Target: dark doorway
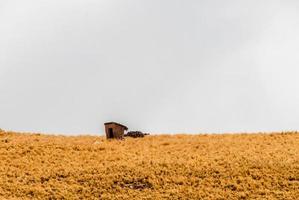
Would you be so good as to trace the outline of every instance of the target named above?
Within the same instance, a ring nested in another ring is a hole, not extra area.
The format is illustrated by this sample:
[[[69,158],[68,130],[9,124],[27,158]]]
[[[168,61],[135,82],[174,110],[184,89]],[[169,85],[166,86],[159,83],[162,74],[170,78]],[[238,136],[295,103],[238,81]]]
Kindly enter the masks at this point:
[[[110,128],[108,130],[108,138],[113,138],[113,130],[114,129]]]

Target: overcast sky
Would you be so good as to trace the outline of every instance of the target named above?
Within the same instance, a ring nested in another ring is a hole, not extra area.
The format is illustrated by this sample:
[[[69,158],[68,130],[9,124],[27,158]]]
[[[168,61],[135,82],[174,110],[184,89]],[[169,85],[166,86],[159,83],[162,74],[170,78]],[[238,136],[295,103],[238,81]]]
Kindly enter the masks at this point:
[[[125,124],[132,130],[159,133],[206,133],[299,130],[299,1],[295,0],[278,1],[272,0],[226,0],[126,0],[0,0],[0,127],[8,130],[74,134],[90,133],[103,134],[103,122],[115,121]]]

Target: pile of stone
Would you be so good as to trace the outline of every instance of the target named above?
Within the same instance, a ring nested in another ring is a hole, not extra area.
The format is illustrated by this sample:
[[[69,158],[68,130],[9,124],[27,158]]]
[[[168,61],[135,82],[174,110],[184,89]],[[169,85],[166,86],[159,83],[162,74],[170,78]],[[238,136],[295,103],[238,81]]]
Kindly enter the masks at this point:
[[[123,136],[128,137],[134,137],[132,138],[144,137],[146,135],[150,135],[147,133],[143,133],[140,131],[129,131],[128,133]]]

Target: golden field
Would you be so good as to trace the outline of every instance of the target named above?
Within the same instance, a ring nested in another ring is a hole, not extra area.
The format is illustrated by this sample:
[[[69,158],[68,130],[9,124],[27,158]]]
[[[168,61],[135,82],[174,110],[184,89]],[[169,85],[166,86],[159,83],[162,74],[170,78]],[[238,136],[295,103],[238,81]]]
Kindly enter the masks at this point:
[[[54,136],[38,134],[25,134],[10,132],[0,132],[0,199],[299,199],[299,136],[298,132],[264,134],[234,134],[212,135],[173,135],[149,136],[137,139],[127,138],[122,141],[107,141],[104,137],[88,136]]]

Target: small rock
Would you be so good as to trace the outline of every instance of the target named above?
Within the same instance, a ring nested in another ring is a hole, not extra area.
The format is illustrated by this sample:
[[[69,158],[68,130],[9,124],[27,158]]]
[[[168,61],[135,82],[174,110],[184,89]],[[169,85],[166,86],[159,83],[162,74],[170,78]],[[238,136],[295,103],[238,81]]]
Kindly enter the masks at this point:
[[[101,143],[100,141],[96,141],[92,144],[95,145],[97,145]]]

